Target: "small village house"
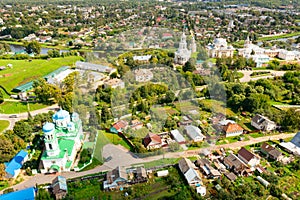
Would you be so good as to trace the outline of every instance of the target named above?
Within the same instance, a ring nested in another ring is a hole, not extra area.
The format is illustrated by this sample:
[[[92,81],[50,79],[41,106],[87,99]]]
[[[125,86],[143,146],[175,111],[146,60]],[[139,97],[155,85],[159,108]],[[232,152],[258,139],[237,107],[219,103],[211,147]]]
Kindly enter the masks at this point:
[[[206,137],[202,134],[200,129],[197,127],[192,125],[188,125],[187,127],[186,125],[184,130],[187,135],[195,142],[199,142],[204,140]]]
[[[114,123],[110,129],[110,132],[116,133],[121,132],[127,129],[128,127],[128,122],[124,120],[119,120],[118,122]]]
[[[229,123],[225,126],[223,126],[223,130],[224,132],[226,137],[238,136],[239,135],[243,134],[244,129],[239,125],[235,123]]]
[[[117,167],[111,171],[107,172],[106,176],[106,180],[103,183],[104,190],[109,189],[115,189],[123,186],[127,184],[128,179],[128,175],[125,168],[120,166]]]
[[[180,130],[174,129],[176,130],[171,130],[170,132],[173,139],[180,144],[185,144],[186,142],[186,140],[185,139],[179,131]]]
[[[226,167],[230,170],[231,170],[237,174],[240,175],[247,175],[247,170],[248,168],[246,164],[239,158],[235,155],[234,154],[230,154],[230,155],[224,158],[224,163]]]
[[[65,177],[61,176],[57,176],[52,182],[51,186],[53,195],[54,195],[57,200],[59,199],[63,199],[67,194],[68,190],[67,189],[67,181]]]
[[[10,162],[6,163],[5,162],[5,166],[6,178],[16,178],[18,176],[23,165],[28,159],[28,153],[26,151],[22,150],[16,154],[14,158],[12,158]]]
[[[251,166],[252,167],[253,167],[259,164],[260,162],[260,161],[259,157],[254,154],[243,147],[238,151],[238,157],[245,163]]]
[[[162,140],[160,136],[156,134],[149,132],[143,140],[143,143],[146,149],[147,148],[148,150],[160,148],[162,147]]]
[[[258,114],[254,116],[251,121],[251,125],[257,129],[260,130],[266,131],[270,131],[276,129],[276,123],[268,119],[268,118]]]
[[[267,157],[277,161],[281,160],[279,159],[282,158],[282,154],[279,150],[265,142],[261,145],[261,152],[265,154],[266,156],[267,154]]]

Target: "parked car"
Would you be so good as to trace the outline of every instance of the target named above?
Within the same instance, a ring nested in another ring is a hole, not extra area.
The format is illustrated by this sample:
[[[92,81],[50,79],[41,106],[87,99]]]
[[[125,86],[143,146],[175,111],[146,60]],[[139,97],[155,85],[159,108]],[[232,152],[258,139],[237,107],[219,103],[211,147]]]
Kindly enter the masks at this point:
[[[18,118],[18,115],[14,114],[15,115],[10,115],[9,118]]]

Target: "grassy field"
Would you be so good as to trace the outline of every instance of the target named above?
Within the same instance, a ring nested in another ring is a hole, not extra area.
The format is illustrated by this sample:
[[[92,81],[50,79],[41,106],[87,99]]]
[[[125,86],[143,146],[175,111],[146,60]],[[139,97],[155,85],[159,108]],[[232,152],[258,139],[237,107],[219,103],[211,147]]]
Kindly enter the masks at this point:
[[[7,114],[14,114],[26,112],[28,111],[27,107],[27,103],[20,102],[16,102],[6,101],[0,105],[0,113]],[[38,103],[29,103],[29,107],[31,111],[41,109],[46,107],[49,105],[46,105]]]
[[[57,69],[63,66],[73,66],[75,62],[81,59],[81,57],[71,56],[72,57],[58,58],[53,58],[50,60],[34,59],[30,62],[27,60],[0,60],[0,66],[6,66],[11,63],[13,66],[12,68],[8,68],[4,70],[0,71],[0,85],[4,86],[9,92],[15,87],[36,79],[40,77],[44,76]]]
[[[181,111],[182,112],[187,112],[193,110],[197,110],[198,112],[199,108],[198,105],[193,103],[194,102],[188,101],[184,102],[179,102],[175,103],[176,109]]]
[[[248,141],[249,139],[249,137],[245,135],[240,135],[242,136],[229,137],[222,139],[218,140],[216,143],[216,145],[227,144],[236,142],[240,141],[240,138],[243,138],[243,141]]]
[[[9,125],[9,121],[4,120],[0,120],[0,133],[4,131]]]
[[[106,132],[103,131],[99,131],[98,134],[96,146],[95,148],[96,148],[94,153],[94,157],[101,162],[105,161],[103,159],[102,153],[103,151],[103,148],[105,145],[110,143],[110,142],[107,138],[104,133]]]
[[[211,99],[204,99],[206,100],[201,100],[201,103],[203,103],[205,107],[210,109],[214,112],[217,113],[226,113],[227,116],[236,116],[236,115],[231,109],[224,107],[226,106],[223,102]]]
[[[258,41],[267,41],[280,39],[285,38],[287,38],[300,35],[300,32],[296,32],[292,33],[284,34],[276,36],[262,37],[259,38]]]
[[[290,105],[285,103],[280,102],[272,101],[267,102],[271,105]]]
[[[173,164],[177,163],[180,159],[181,158],[163,158],[163,155],[161,155],[162,159],[157,160],[150,162],[143,163],[145,167],[146,168],[150,168],[161,165],[169,164]]]
[[[116,145],[120,144],[121,145],[127,149],[130,150],[130,146],[118,135],[114,133],[112,133],[104,132],[105,137],[112,143]]]
[[[133,137],[138,138],[144,138],[149,132],[149,130],[145,127],[143,127],[137,130],[132,131],[132,133],[130,133]]]
[[[107,144],[111,143],[117,145],[119,144],[126,148],[130,150],[130,146],[119,136],[117,134],[105,132],[106,131],[99,131],[96,145],[95,150],[94,156],[98,161],[103,162],[102,151],[103,151],[103,147]]]

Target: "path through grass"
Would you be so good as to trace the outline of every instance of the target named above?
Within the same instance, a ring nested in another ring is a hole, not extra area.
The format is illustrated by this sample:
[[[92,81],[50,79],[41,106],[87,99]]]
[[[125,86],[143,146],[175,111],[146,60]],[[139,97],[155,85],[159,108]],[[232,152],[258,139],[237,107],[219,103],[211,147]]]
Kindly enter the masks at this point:
[[[0,113],[7,114],[14,114],[23,113],[28,111],[27,104],[28,103],[22,102],[18,102],[6,101],[0,105]],[[41,109],[46,107],[50,105],[46,105],[38,103],[29,103],[30,112],[31,111]]]

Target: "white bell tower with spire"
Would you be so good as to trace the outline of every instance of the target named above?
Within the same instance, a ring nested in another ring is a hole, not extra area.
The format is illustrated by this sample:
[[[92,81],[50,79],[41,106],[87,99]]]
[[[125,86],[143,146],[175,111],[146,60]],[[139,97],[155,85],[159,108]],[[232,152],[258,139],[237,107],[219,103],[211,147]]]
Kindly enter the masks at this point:
[[[43,130],[45,139],[44,139],[46,150],[48,156],[56,156],[58,155],[60,151],[58,143],[58,140],[55,134],[55,125],[52,123],[47,122],[43,127]]]

